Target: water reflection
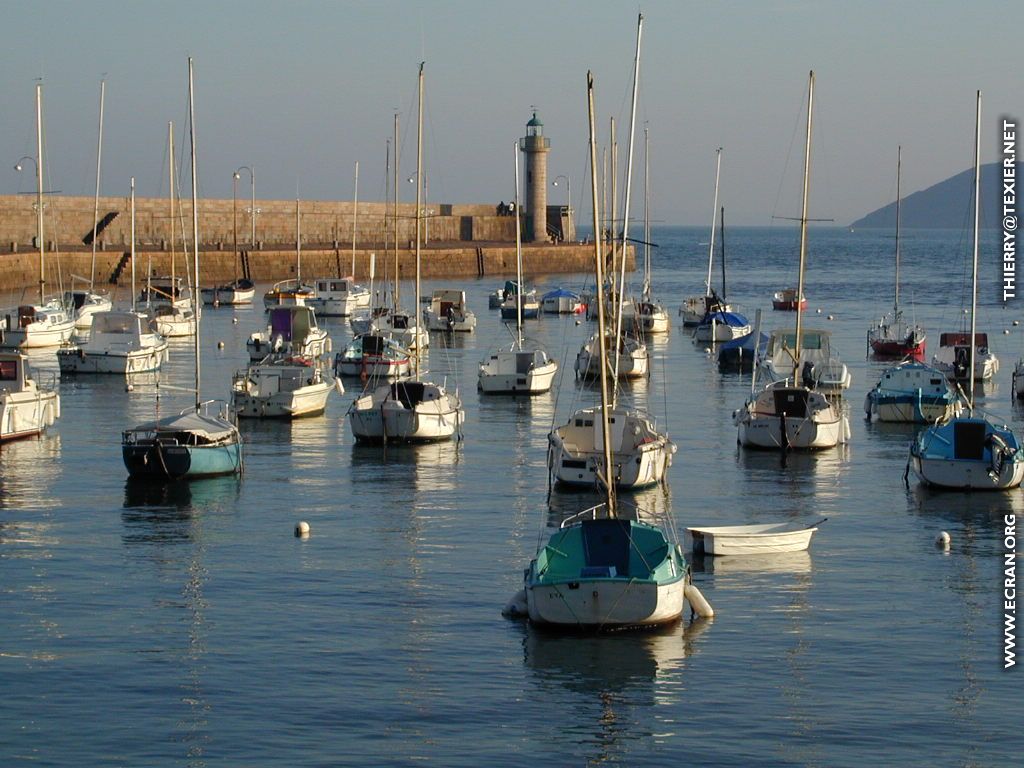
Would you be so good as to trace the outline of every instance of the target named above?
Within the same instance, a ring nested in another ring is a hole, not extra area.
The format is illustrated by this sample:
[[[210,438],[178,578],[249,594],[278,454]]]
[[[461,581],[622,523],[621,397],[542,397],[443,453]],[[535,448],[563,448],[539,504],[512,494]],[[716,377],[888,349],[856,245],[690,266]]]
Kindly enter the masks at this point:
[[[420,493],[452,491],[456,488],[458,474],[456,470],[460,462],[461,442],[451,440],[435,443],[418,444],[372,445],[357,442],[353,444],[351,456],[351,480],[353,484],[372,483],[386,489],[388,496],[392,496],[404,489]]]
[[[560,711],[575,713],[572,718],[558,718],[558,740],[568,739],[589,765],[602,763],[629,764],[630,756],[641,753],[644,741],[672,739],[679,724],[670,712],[682,702],[685,693],[684,674],[685,662],[698,651],[700,637],[711,625],[710,620],[696,620],[687,625],[646,632],[627,632],[596,636],[561,635],[549,633],[525,625],[523,643],[524,663],[539,691],[532,699],[555,702]]]
[[[58,483],[63,473],[63,465],[61,461],[61,437],[51,429],[39,436],[3,443],[0,447],[0,508],[16,509],[21,508],[50,509],[62,506],[64,501],[51,492],[52,487]]]
[[[148,481],[129,477],[125,484],[123,505],[126,511],[122,516],[126,523],[133,519],[141,521],[160,521],[159,516],[142,515],[134,518],[129,514],[134,510],[142,510],[200,512],[212,509],[232,508],[237,502],[241,489],[242,477],[233,475],[229,476],[165,482]]]

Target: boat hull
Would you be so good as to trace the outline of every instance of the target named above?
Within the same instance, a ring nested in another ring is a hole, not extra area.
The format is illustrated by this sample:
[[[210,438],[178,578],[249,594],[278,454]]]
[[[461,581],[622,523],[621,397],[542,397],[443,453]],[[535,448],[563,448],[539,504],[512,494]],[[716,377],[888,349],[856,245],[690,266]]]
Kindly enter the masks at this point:
[[[61,373],[76,374],[128,375],[146,373],[158,370],[167,358],[167,343],[162,346],[144,350],[136,350],[126,353],[114,351],[108,352],[91,352],[81,348],[69,348],[58,350],[57,355]]]
[[[46,427],[52,425],[60,415],[60,401],[56,392],[38,390],[31,392],[9,392],[0,396],[0,442],[6,442],[41,434]]]
[[[642,488],[655,485],[664,480],[672,463],[673,445],[665,438],[639,445],[635,450],[627,452],[613,451],[612,462],[616,472],[616,488]],[[566,443],[556,430],[549,435],[548,462],[549,471],[553,480],[560,485],[597,488],[598,480],[597,468],[603,465],[604,457],[603,450],[582,450]]]
[[[358,441],[372,443],[397,442],[437,442],[451,439],[461,428],[463,416],[458,399],[446,394],[438,399],[420,401],[411,407],[392,397],[381,400],[372,393],[355,400],[348,411],[353,434]]]
[[[240,472],[242,457],[241,445],[237,443],[202,446],[189,446],[165,443],[159,440],[147,440],[122,446],[123,461],[131,477],[156,480],[209,477]]]
[[[1004,463],[999,473],[994,475],[990,472],[991,463],[983,460],[975,461],[940,458],[928,458],[912,452],[910,459],[910,469],[921,482],[932,487],[957,490],[999,491],[1018,487],[1024,479],[1024,461],[1009,461]]]
[[[551,361],[544,365],[535,367],[525,373],[519,373],[515,371],[502,371],[500,367],[481,364],[478,382],[478,388],[483,394],[502,395],[535,395],[542,394],[550,390],[558,368],[557,362]]]
[[[867,394],[865,401],[865,411],[869,418],[882,422],[905,423],[925,423],[929,424],[947,420],[956,414],[956,403],[941,399],[934,399],[916,394],[895,394],[889,395],[873,391]]]
[[[581,579],[559,583],[526,585],[527,608],[530,621],[541,626],[566,627],[582,630],[597,630],[610,628],[649,627],[676,622],[682,617],[684,603],[685,578],[680,576],[674,580],[660,583],[649,581],[640,582],[628,579]]]
[[[201,294],[203,302],[208,305],[236,305],[252,303],[255,293],[255,288],[227,288],[207,288],[201,289]]]
[[[813,527],[791,530],[758,532],[765,526],[735,526],[729,527],[703,529],[687,529],[692,538],[694,552],[720,556],[771,554],[804,551],[808,548],[812,537],[817,528]]]
[[[778,416],[762,416],[755,418],[740,419],[738,423],[738,441],[743,447],[770,450],[821,450],[834,447],[847,441],[851,432],[845,415],[833,421],[818,421],[808,418],[788,417],[784,419]]]
[[[240,418],[267,418],[288,419],[317,416],[324,413],[329,395],[335,387],[329,382],[321,382],[290,392],[280,392],[267,396],[235,390],[232,394],[232,410]]]

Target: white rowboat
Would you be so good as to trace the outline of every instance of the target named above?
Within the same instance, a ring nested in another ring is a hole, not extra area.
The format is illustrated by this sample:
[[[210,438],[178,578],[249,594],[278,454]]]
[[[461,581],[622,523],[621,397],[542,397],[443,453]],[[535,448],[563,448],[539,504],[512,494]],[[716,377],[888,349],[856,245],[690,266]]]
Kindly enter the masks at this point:
[[[694,528],[687,528],[687,532],[691,535],[693,551],[713,555],[745,555],[803,551],[808,548],[813,534],[824,519],[809,526],[791,523],[780,523]]]

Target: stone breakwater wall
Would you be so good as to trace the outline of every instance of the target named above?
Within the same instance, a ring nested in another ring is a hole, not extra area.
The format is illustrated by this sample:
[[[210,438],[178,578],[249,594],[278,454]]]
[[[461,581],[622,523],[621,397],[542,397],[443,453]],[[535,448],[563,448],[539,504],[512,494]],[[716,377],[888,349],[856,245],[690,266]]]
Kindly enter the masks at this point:
[[[303,243],[351,246],[355,223],[357,243],[393,241],[397,221],[398,243],[409,243],[415,239],[416,216],[414,203],[399,203],[396,218],[393,206],[378,202],[360,202],[355,218],[353,202],[299,201],[299,226]],[[232,248],[236,230],[239,245],[254,250],[294,247],[296,236],[296,202],[292,200],[256,200],[256,248],[252,248],[252,200],[239,197],[236,206],[231,199],[199,201],[200,241],[210,247]],[[459,205],[430,203],[424,206],[423,230],[426,241],[515,241],[515,217],[497,214],[497,205]],[[90,248],[94,209],[94,198],[56,195],[45,198],[44,235],[47,244],[59,243],[62,250]],[[172,219],[168,199],[136,198],[136,240],[139,248],[167,249],[173,222],[175,243],[181,244],[182,232],[191,240],[192,222],[191,200],[180,200],[180,212]],[[19,195],[0,195],[0,252],[31,250],[37,230],[34,194]],[[130,203],[128,197],[100,197],[97,217],[100,223],[97,247],[108,250],[123,250],[130,241]]]
[[[421,272],[424,279],[495,276],[502,278],[514,275],[516,270],[516,250],[514,244],[492,243],[473,246],[450,244],[422,249]],[[594,249],[593,244],[526,244],[523,248],[524,272],[527,276],[555,273],[589,272],[593,271]],[[26,297],[33,298],[39,279],[37,252],[0,253],[0,291],[26,290]],[[293,249],[244,252],[239,255],[247,260],[250,276],[257,282],[270,282],[296,277],[296,255]],[[302,252],[302,275],[305,280],[352,273],[352,249],[308,249],[304,246]],[[88,277],[91,266],[91,252],[81,251],[49,254],[47,260],[47,292],[56,291],[61,279],[65,288],[70,288],[73,276]],[[231,250],[200,250],[201,282],[207,285],[232,279],[239,274],[239,260]],[[128,286],[131,280],[130,262],[127,251],[97,251],[97,284]],[[375,280],[393,279],[395,269],[394,250],[372,249],[359,246],[355,254],[355,276],[362,282],[368,281],[371,254],[375,254]],[[149,268],[154,275],[171,273],[171,258],[167,251],[136,250],[136,281],[142,283]],[[415,250],[404,248],[398,252],[399,279],[410,280],[415,277]],[[181,275],[185,269],[182,254],[178,252],[175,258],[175,271]],[[635,254],[631,246],[628,251],[628,267],[633,269]]]

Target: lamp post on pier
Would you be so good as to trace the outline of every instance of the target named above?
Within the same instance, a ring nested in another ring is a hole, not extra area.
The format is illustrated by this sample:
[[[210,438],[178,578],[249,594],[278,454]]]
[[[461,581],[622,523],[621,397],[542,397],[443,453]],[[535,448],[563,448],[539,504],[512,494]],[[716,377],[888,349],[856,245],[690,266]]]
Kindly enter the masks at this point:
[[[559,186],[559,179],[565,179],[567,191],[566,222],[565,230],[562,234],[564,240],[575,240],[575,234],[572,215],[571,178],[567,175],[561,174],[556,177],[552,183],[555,187]]]

